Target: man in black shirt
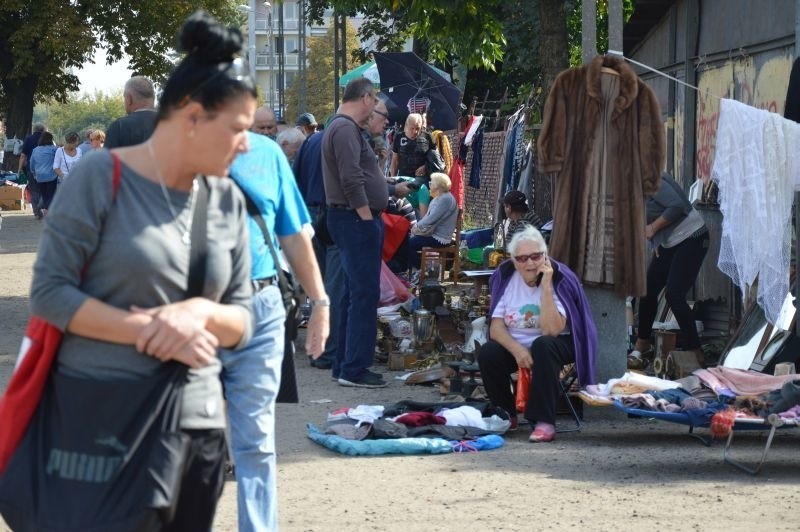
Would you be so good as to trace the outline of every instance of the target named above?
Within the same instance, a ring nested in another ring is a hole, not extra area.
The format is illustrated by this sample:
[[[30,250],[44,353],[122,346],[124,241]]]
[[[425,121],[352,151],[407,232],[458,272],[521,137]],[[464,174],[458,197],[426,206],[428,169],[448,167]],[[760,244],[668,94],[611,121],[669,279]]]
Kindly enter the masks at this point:
[[[109,149],[140,144],[149,139],[155,127],[156,111],[154,107],[155,94],[152,82],[147,78],[140,76],[136,76],[129,79],[126,83],[123,93],[125,108],[127,116],[118,119],[110,124],[106,133],[105,148]]]

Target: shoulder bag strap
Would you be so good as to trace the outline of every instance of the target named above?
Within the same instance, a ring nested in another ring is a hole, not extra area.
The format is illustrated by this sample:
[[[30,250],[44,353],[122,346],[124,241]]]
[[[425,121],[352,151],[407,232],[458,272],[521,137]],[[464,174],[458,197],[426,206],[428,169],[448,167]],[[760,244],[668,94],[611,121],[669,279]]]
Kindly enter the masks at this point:
[[[196,297],[202,294],[206,276],[207,258],[207,207],[209,195],[209,186],[206,176],[199,176],[198,181],[198,187],[192,222],[191,234],[190,261],[187,292],[187,298]]]
[[[280,266],[280,262],[276,251],[272,241],[271,236],[262,215],[257,207],[250,197],[240,185],[239,187],[245,198],[247,210],[250,215],[258,225],[262,232],[269,249],[276,268],[281,292],[285,298],[292,293],[287,280]]]

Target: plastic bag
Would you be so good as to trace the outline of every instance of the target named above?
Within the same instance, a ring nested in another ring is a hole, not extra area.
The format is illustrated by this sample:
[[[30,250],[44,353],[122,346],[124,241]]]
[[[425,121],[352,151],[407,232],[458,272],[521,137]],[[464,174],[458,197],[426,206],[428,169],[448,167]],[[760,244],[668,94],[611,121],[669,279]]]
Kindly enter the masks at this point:
[[[516,399],[515,404],[517,412],[524,413],[528,397],[531,380],[531,370],[526,368],[518,368],[518,376],[516,388]]]
[[[382,263],[380,277],[380,295],[379,306],[385,306],[406,301],[410,296],[409,291],[400,279],[392,272],[384,261]]]

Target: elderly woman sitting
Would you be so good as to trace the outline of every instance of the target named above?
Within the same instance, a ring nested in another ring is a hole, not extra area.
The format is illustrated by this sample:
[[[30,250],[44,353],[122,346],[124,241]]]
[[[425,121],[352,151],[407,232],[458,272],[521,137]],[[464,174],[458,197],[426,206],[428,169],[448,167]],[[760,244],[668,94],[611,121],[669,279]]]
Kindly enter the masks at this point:
[[[406,255],[409,267],[418,267],[420,263],[420,252],[423,247],[444,247],[450,245],[458,216],[458,208],[455,198],[450,192],[451,182],[449,177],[445,174],[436,172],[431,174],[430,189],[431,201],[427,213],[411,229],[411,235],[407,242]]]
[[[515,402],[511,387],[511,375],[521,368],[531,368],[532,375],[524,417],[536,425],[529,439],[533,442],[549,442],[555,438],[555,406],[560,391],[559,376],[562,365],[575,362],[579,381],[582,386],[595,383],[596,330],[584,292],[576,275],[566,266],[548,257],[546,243],[538,229],[528,226],[514,235],[508,247],[512,258],[501,263],[490,279],[491,292],[489,341],[481,347],[478,360],[485,389],[493,405],[506,409],[511,415],[512,429],[517,425]]]

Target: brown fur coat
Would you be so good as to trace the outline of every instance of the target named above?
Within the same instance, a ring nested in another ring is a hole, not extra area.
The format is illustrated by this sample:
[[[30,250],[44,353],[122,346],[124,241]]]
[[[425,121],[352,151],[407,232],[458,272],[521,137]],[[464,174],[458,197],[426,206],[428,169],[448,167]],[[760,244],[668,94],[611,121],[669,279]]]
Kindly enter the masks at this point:
[[[586,282],[611,283],[618,294],[636,296],[646,294],[646,248],[644,199],[657,191],[665,161],[665,136],[659,104],[654,93],[622,59],[598,56],[589,64],[562,72],[555,81],[546,103],[542,130],[538,139],[538,167],[542,173],[557,173],[554,195],[554,228],[551,241],[551,256],[565,263]],[[608,89],[608,80],[603,81],[602,66],[618,72],[618,80],[611,81],[617,88],[612,91]],[[613,100],[603,101],[610,95],[617,94]],[[597,203],[604,203],[605,209],[598,208]],[[599,275],[597,268],[605,270]]]

